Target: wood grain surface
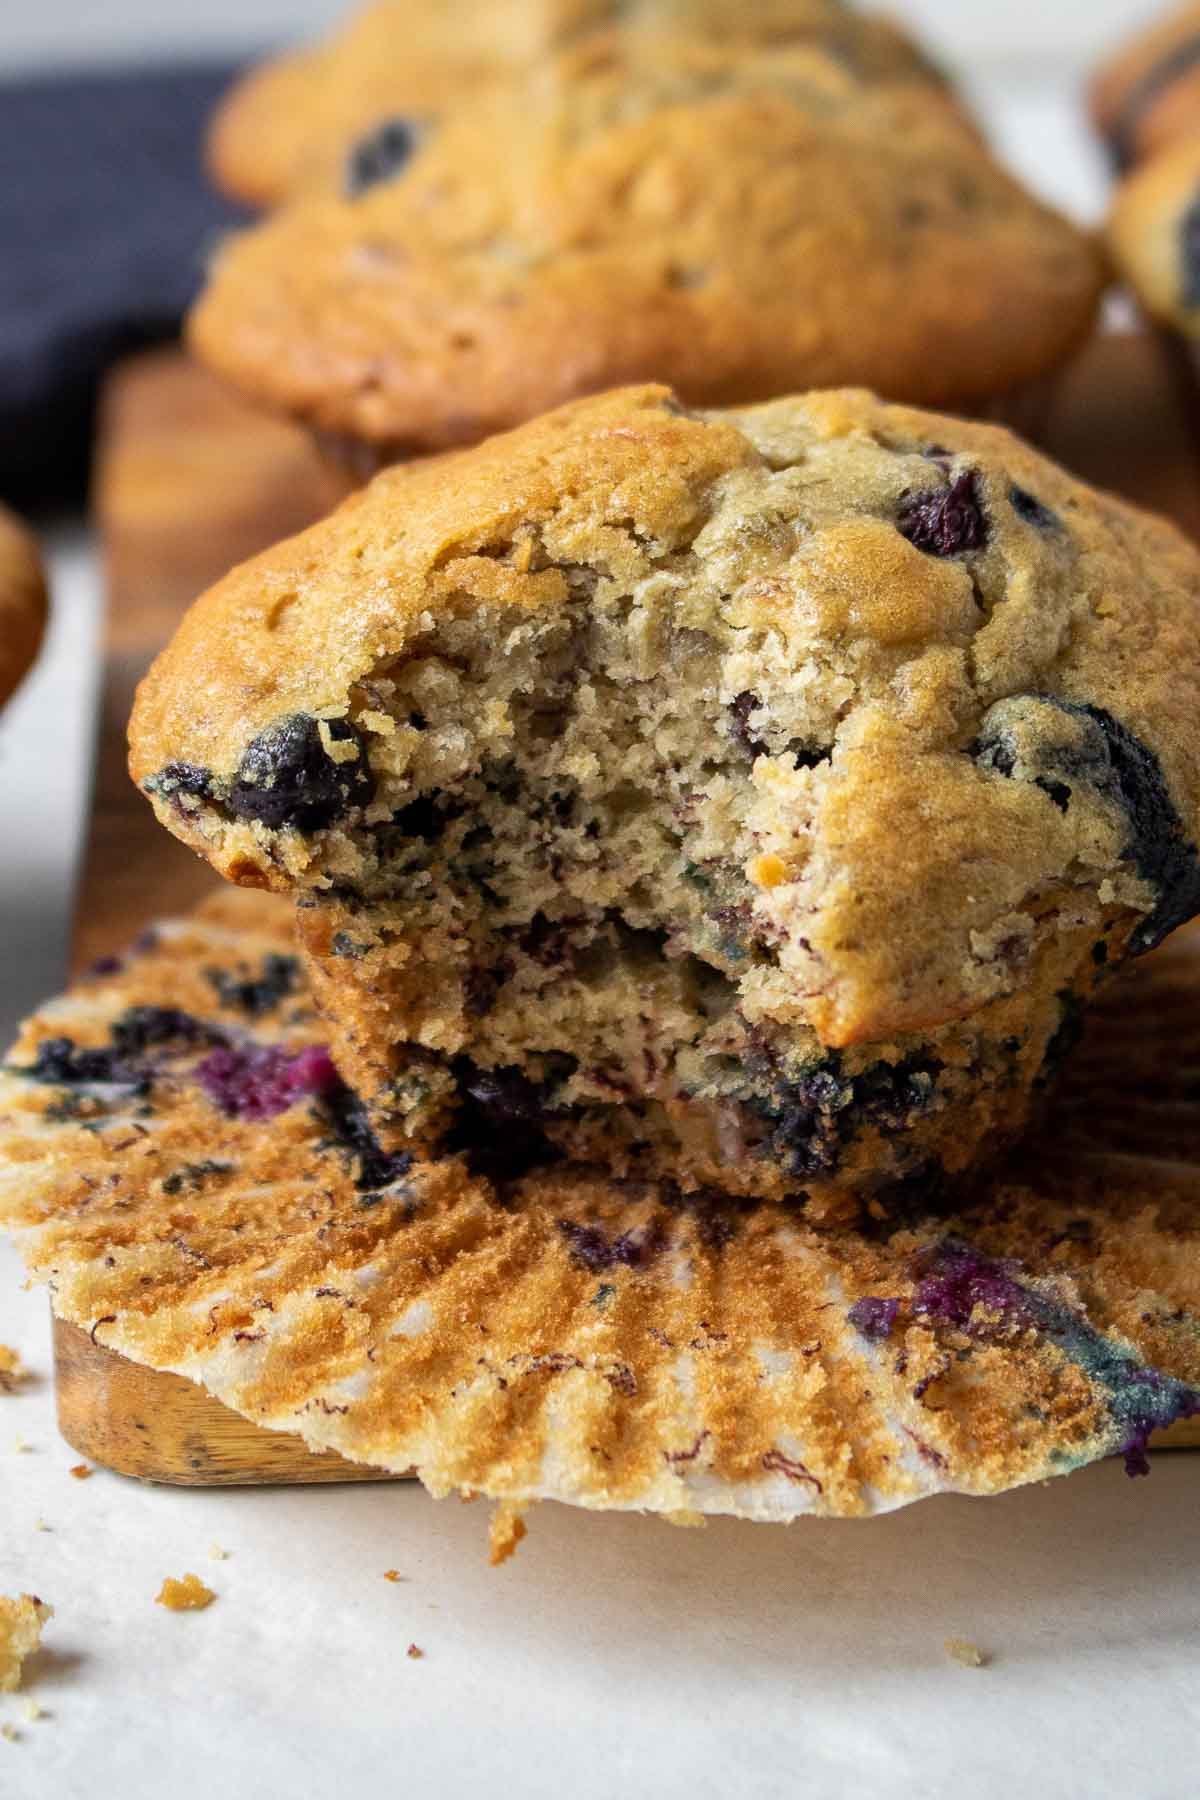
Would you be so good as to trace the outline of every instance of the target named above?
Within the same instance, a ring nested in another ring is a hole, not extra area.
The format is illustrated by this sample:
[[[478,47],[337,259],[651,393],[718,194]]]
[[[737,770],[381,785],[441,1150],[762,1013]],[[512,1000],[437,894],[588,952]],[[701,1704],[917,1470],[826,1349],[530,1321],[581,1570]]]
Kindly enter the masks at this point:
[[[147,920],[190,907],[215,881],[209,870],[158,826],[125,772],[125,727],[136,683],[190,601],[234,564],[322,515],[344,492],[343,480],[326,469],[301,432],[252,412],[174,350],[130,361],[111,381],[102,411],[93,486],[108,578],[104,695],[93,810],[76,915],[74,959],[79,968],[127,943]],[[383,1478],[333,1457],[312,1457],[299,1441],[254,1428],[187,1381],[140,1368],[93,1343],[76,1328],[55,1322],[60,1421],[66,1439],[84,1454],[128,1474],[189,1485]],[[1200,414],[1195,407],[1196,385],[1170,345],[1157,338],[1130,335],[1099,338],[1064,378],[1048,414],[1043,446],[1086,479],[1167,514],[1200,541]],[[1200,1448],[1199,1420],[1174,1429],[1164,1442]]]
[[[260,1429],[182,1377],[150,1370],[94,1343],[87,1332],[60,1319],[53,1319],[53,1333],[58,1421],[62,1435],[81,1455],[122,1475],[179,1485],[208,1486],[385,1480],[394,1478],[331,1453],[310,1453],[300,1438]]]

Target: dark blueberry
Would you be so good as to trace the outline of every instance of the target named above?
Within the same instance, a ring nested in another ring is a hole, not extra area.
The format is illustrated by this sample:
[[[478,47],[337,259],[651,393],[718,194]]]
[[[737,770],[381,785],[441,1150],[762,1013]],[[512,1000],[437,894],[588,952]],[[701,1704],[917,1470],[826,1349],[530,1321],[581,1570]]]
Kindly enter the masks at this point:
[[[573,933],[585,922],[579,917],[552,920],[540,911],[516,937],[517,949],[544,968],[560,968],[571,958]]]
[[[987,541],[988,531],[974,471],[966,471],[947,486],[908,498],[902,505],[897,521],[897,529],[919,551],[937,557],[948,558],[983,548]]]
[[[250,1018],[259,1018],[275,1010],[283,1000],[295,992],[299,981],[299,962],[295,956],[272,953],[264,957],[260,975],[256,977],[240,977],[220,968],[209,968],[204,971],[222,1006],[241,1013]]]
[[[845,1075],[839,1056],[831,1055],[824,1064],[782,1091],[778,1107],[771,1116],[775,1151],[787,1159],[787,1166],[798,1176],[834,1173],[838,1166],[843,1148],[861,1126],[870,1126],[887,1135],[908,1130],[932,1106],[942,1065],[935,1059],[914,1055],[896,1064],[877,1063],[852,1076]]]
[[[220,1042],[222,1034],[207,1023],[180,1009],[142,1005],[129,1008],[111,1027],[111,1036],[115,1047],[123,1056],[132,1057],[150,1047],[173,1043],[184,1045]]]
[[[870,1341],[881,1341],[889,1337],[895,1325],[900,1308],[900,1301],[894,1298],[864,1297],[851,1305],[847,1314],[849,1322],[862,1336]]]
[[[800,1176],[833,1173],[840,1159],[842,1140],[839,1116],[852,1102],[852,1085],[840,1076],[840,1060],[833,1056],[827,1066],[818,1068],[786,1088],[780,1096],[781,1102],[772,1114],[774,1147],[792,1173]]]
[[[510,1126],[535,1124],[540,1122],[546,1109],[547,1089],[533,1081],[515,1066],[484,1070],[469,1064],[459,1074],[459,1089],[491,1125]]]
[[[194,1070],[195,1079],[215,1106],[228,1117],[253,1121],[265,1121],[280,1115],[302,1098],[322,1095],[337,1085],[338,1078],[328,1052],[323,1046],[308,1046],[298,1052],[290,1052],[280,1045],[249,1044],[236,1046],[226,1045],[214,1050]]]
[[[95,1084],[111,1084],[127,1086],[139,1093],[146,1093],[151,1085],[148,1076],[134,1066],[116,1048],[81,1048],[66,1036],[44,1040],[38,1047],[34,1064],[22,1067],[14,1067],[13,1071],[37,1082],[64,1087]]]
[[[768,753],[768,748],[765,742],[752,731],[749,722],[751,714],[760,709],[762,704],[760,698],[751,691],[743,691],[736,696],[727,709],[731,716],[730,733],[752,759]]]
[[[1188,308],[1200,307],[1200,196],[1198,196],[1184,213],[1179,229],[1179,242],[1182,303]]]
[[[349,199],[357,198],[379,184],[390,180],[400,173],[410,160],[417,146],[419,133],[413,122],[401,117],[392,117],[381,122],[355,144],[348,157],[345,174],[345,190]]]
[[[513,973],[513,965],[505,958],[491,966],[473,965],[468,971],[463,980],[464,1008],[469,1015],[475,1017],[485,1017],[493,1008],[501,988]]]
[[[439,806],[437,795],[420,795],[392,816],[390,825],[404,837],[417,839],[433,844],[441,838],[450,820],[455,817],[458,809],[453,806]]]
[[[212,772],[206,768],[186,762],[171,762],[144,783],[148,792],[171,796],[177,794],[185,794],[205,799],[213,797],[214,786]]]
[[[318,720],[298,713],[268,728],[248,745],[229,793],[228,808],[238,817],[260,823],[274,830],[288,827],[313,832],[331,824],[352,806],[368,804],[374,789],[361,734],[345,720],[327,721],[326,730],[335,743],[355,743],[359,752],[355,759],[337,763],[326,753]]]
[[[452,1153],[465,1153],[472,1171],[496,1181],[514,1180],[534,1166],[556,1159],[557,1153],[545,1135],[545,1123],[556,1110],[553,1103],[554,1093],[576,1066],[570,1057],[546,1057],[547,1077],[537,1083],[515,1067],[483,1070],[466,1058],[458,1058],[453,1066],[459,1093],[458,1115],[445,1147]]]
[[[831,759],[833,746],[823,746],[794,740],[788,744],[788,752],[792,757],[796,768],[814,768]]]
[[[1085,1026],[1085,1009],[1082,1001],[1069,990],[1063,990],[1057,996],[1060,1007],[1060,1021],[1048,1042],[1037,1078],[1040,1086],[1054,1080],[1081,1040]]]
[[[413,1158],[408,1151],[390,1152],[383,1149],[371,1127],[366,1107],[360,1097],[340,1081],[322,1094],[320,1101],[321,1114],[332,1127],[333,1142],[350,1153],[357,1165],[355,1183],[358,1190],[365,1193],[385,1188],[400,1180],[412,1166]]]
[[[1200,912],[1200,857],[1188,838],[1155,753],[1106,710],[1046,696],[1027,696],[992,707],[971,750],[984,767],[1006,777],[1029,781],[1045,791],[1055,805],[1066,811],[1074,786],[1083,783],[1120,808],[1128,822],[1128,838],[1122,853],[1158,894],[1158,905],[1130,939],[1135,955],[1153,948],[1172,930]]]
[[[1041,531],[1050,531],[1060,528],[1061,522],[1057,515],[1034,496],[1019,486],[1013,485],[1009,492],[1009,499],[1014,509],[1022,520]]]
[[[878,1062],[852,1079],[854,1111],[886,1133],[905,1130],[932,1106],[937,1080],[944,1066],[938,1059],[915,1054],[895,1064]]]
[[[555,1223],[567,1244],[572,1260],[590,1273],[597,1274],[619,1267],[635,1268],[643,1266],[659,1254],[666,1244],[666,1234],[660,1221],[653,1221],[642,1231],[630,1229],[611,1237],[600,1227],[561,1218]]]

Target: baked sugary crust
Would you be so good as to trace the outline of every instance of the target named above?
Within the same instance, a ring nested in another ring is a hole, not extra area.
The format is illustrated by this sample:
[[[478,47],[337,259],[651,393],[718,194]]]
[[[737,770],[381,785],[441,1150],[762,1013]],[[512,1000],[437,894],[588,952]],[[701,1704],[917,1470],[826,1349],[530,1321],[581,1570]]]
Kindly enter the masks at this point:
[[[8,513],[0,507],[0,705],[14,691],[35,658],[43,635],[47,606],[46,588],[40,560],[32,536]]]
[[[1091,329],[1103,273],[1092,241],[1034,200],[993,162],[952,98],[926,81],[868,83],[820,46],[766,49],[606,35],[551,60],[522,83],[501,84],[418,134],[400,172],[353,195],[319,186],[225,246],[190,323],[190,341],[200,358],[257,401],[393,457],[472,442],[576,396],[629,380],[663,379],[694,405],[744,403],[810,386],[860,382],[900,400],[969,409],[1035,380],[1061,365]]]
[[[319,1058],[320,1028],[298,975],[286,978],[287,908],[268,896],[233,895],[153,934],[123,967],[82,983],[31,1019],[0,1078],[0,1223],[15,1233],[34,1277],[51,1281],[57,1313],[133,1360],[193,1378],[251,1420],[381,1468],[417,1472],[430,1489],[679,1515],[726,1512],[761,1520],[873,1514],[940,1491],[993,1494],[1121,1450],[1138,1473],[1150,1433],[1200,1408],[1200,1129],[1196,1099],[1197,952],[1193,933],[1150,961],[1101,1009],[1049,1129],[1024,1159],[949,1210],[920,1187],[864,1228],[816,1231],[788,1211],[626,1184],[567,1167],[526,1178],[500,1196],[455,1159],[382,1160]]]
[[[476,1082],[454,1059],[545,1075],[538,1052],[575,1058],[556,1110],[596,1106],[607,1066],[628,1100],[702,1109],[724,1147],[697,1150],[680,1177],[762,1192],[766,1173],[716,1103],[725,1097],[779,1123],[796,1103],[836,1112],[814,1158],[771,1163],[769,1192],[813,1191],[812,1175],[852,1189],[909,1172],[922,1151],[956,1171],[1021,1124],[1064,1025],[1065,996],[1085,998],[1098,974],[1200,910],[1200,748],[1194,722],[1200,558],[1174,529],[1080,484],[1003,431],[884,405],[859,392],[818,394],[732,414],[688,415],[660,388],[584,401],[469,453],[387,473],[320,526],[237,571],[197,604],[141,688],[132,724],[132,770],[165,824],[234,881],[292,891],[343,1071],[379,1106],[398,1105],[416,1139],[441,1130],[447,1080]],[[605,1160],[618,1156],[620,1109],[602,1115]],[[635,1033],[615,1046],[617,1016]]]
[[[643,0],[634,5],[610,0],[379,0],[355,13],[343,30],[319,46],[281,56],[255,68],[234,87],[215,117],[209,144],[209,164],[217,181],[231,196],[257,206],[275,205],[308,182],[337,172],[356,137],[385,118],[406,115],[427,119],[459,103],[474,105],[482,87],[511,77],[547,53],[619,18],[624,30],[685,30],[700,39],[782,44],[818,39],[869,79],[939,79],[911,42],[890,21],[853,14],[835,0]]]

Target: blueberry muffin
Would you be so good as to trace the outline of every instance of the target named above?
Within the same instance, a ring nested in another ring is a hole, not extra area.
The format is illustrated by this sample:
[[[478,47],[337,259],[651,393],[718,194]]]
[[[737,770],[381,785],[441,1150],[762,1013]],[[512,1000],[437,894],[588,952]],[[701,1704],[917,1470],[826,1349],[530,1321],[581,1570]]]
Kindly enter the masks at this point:
[[[1094,245],[998,169],[951,99],[924,83],[867,83],[827,50],[807,45],[765,51],[608,35],[557,58],[524,83],[498,88],[425,130],[369,136],[353,155],[350,188],[309,194],[226,247],[190,323],[198,356],[250,396],[387,460],[476,440],[580,394],[643,378],[669,380],[690,404],[754,401],[807,385],[863,382],[893,397],[968,409],[1046,375],[1090,330],[1102,277]]]
[[[1154,154],[1181,137],[1195,135],[1200,117],[1200,4],[1191,3],[1174,9],[1122,47],[1099,71],[1091,86],[1092,117],[1122,166],[1132,164]]]
[[[933,1170],[960,1171],[1017,1129],[1074,1035],[1080,1003],[1102,974],[1200,909],[1200,745],[1195,726],[1200,556],[1173,528],[1081,485],[1002,430],[888,406],[859,391],[818,393],[737,412],[693,414],[661,388],[637,388],[577,403],[470,452],[387,471],[322,524],[237,570],[196,604],[140,689],[132,723],[132,771],[164,824],[235,882],[289,892],[340,1070],[364,1097],[383,1143],[466,1150],[497,1172],[557,1153],[695,1187],[808,1200],[823,1210]]]
[[[41,643],[47,610],[47,594],[41,565],[33,539],[11,514],[0,508],[0,705],[13,692],[33,662]]]
[[[304,182],[340,166],[356,141],[380,127],[427,119],[463,99],[474,105],[481,85],[509,76],[592,29],[618,23],[625,29],[680,30],[704,39],[789,43],[819,38],[837,56],[869,79],[939,79],[914,45],[888,20],[858,15],[836,0],[632,0],[431,0],[375,0],[325,44],[272,60],[255,69],[236,86],[216,115],[209,143],[209,165],[219,184],[235,198],[259,207],[277,204]]]

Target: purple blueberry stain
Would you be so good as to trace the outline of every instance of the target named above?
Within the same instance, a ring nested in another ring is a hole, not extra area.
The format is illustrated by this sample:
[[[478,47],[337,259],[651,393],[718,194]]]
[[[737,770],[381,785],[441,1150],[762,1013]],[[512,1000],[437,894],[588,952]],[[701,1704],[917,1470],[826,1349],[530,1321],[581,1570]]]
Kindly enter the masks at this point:
[[[566,1243],[572,1261],[591,1274],[601,1274],[616,1268],[640,1268],[653,1260],[666,1247],[666,1234],[660,1221],[654,1221],[641,1230],[628,1229],[615,1235],[608,1234],[601,1228],[560,1217],[556,1225]]]
[[[1123,1456],[1128,1475],[1148,1475],[1147,1446],[1153,1434],[1181,1420],[1200,1416],[1200,1389],[1140,1362],[1134,1353],[1111,1340],[1061,1300],[1017,1281],[1015,1263],[991,1258],[952,1236],[922,1254],[917,1261],[918,1278],[911,1305],[913,1317],[961,1330],[973,1337],[988,1337],[996,1328],[992,1321],[998,1317],[1001,1330],[1034,1330],[1058,1347],[1105,1397],[1118,1454]]]
[[[901,1300],[894,1298],[864,1297],[850,1305],[847,1315],[849,1322],[860,1335],[871,1342],[879,1342],[887,1339],[894,1329],[901,1307]]]
[[[898,531],[920,552],[936,557],[951,558],[984,548],[987,542],[988,530],[975,471],[968,470],[943,487],[910,497],[903,502],[896,521]]]
[[[292,1052],[280,1045],[224,1045],[212,1051],[194,1070],[195,1079],[218,1110],[231,1119],[260,1122],[275,1118],[304,1098],[319,1097],[338,1085],[338,1077],[326,1046],[311,1045]]]

